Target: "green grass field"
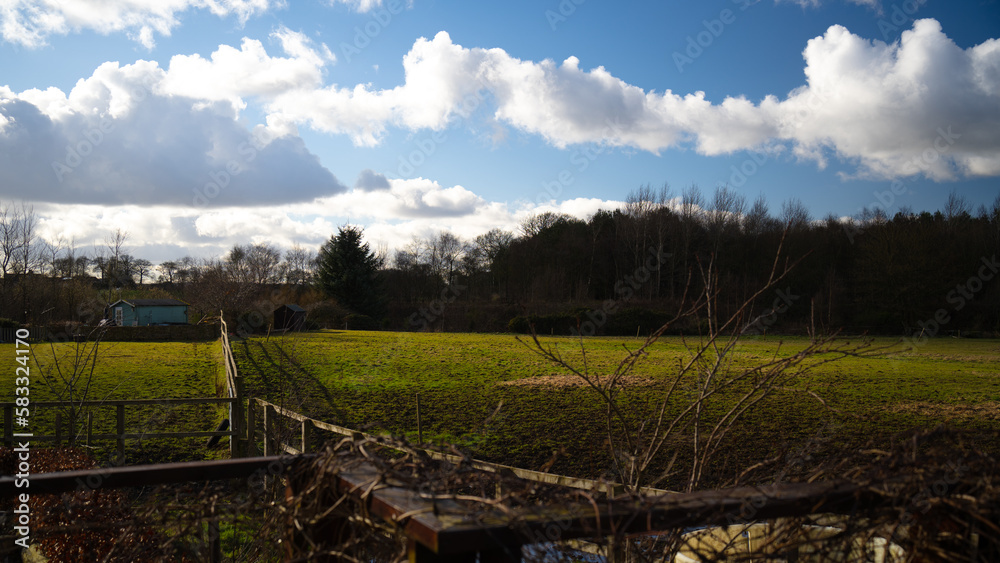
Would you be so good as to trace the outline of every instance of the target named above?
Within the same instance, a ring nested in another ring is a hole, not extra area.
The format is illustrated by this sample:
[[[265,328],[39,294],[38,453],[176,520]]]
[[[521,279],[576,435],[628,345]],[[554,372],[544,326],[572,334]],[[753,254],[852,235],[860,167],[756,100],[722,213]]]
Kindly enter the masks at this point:
[[[458,443],[480,458],[537,468],[561,451],[552,470],[589,477],[605,475],[611,463],[607,453],[604,407],[592,389],[566,385],[575,380],[564,370],[533,353],[511,335],[324,331],[271,339],[256,338],[234,344],[234,351],[249,392],[317,418],[347,426],[416,437],[416,393],[420,392],[424,439]],[[780,454],[822,435],[820,450],[830,452],[912,428],[932,427],[943,421],[963,428],[1000,428],[1000,341],[938,339],[907,352],[898,346],[877,357],[849,358],[820,366],[794,381],[790,388],[776,392],[746,418],[717,462],[715,479],[722,479],[753,461]],[[648,385],[626,387],[620,399],[635,422],[649,417],[661,400],[663,384],[687,352],[680,338],[665,338],[655,345],[634,374],[651,381]],[[747,366],[778,354],[791,354],[808,344],[807,339],[767,337],[744,339],[733,356],[733,366]],[[623,356],[625,347],[636,348],[641,342],[628,338],[591,338],[584,341],[591,373],[609,373]],[[582,360],[578,341],[567,338],[543,338],[544,344],[557,346],[571,364]],[[546,377],[542,385],[509,384]],[[809,389],[827,402],[828,408],[804,392]],[[874,346],[890,346],[894,341],[880,338]]]
[[[78,401],[89,381],[86,399],[96,401],[171,398],[215,397],[225,383],[221,344],[217,342],[158,343],[102,342],[98,348],[97,361],[92,377],[81,366],[92,364],[76,359],[93,345],[35,343],[31,345],[32,356],[25,367],[18,362],[14,344],[0,344],[0,365],[9,375],[3,401],[12,401],[15,395],[15,368],[27,367],[30,375],[30,398],[33,403],[70,399],[69,388],[74,389],[73,398]],[[214,405],[152,405],[126,407],[126,433],[214,430],[219,421],[226,416],[226,408]],[[132,440],[127,443],[127,459],[129,463],[203,459],[228,456],[228,447],[210,451],[203,447],[204,439],[154,439],[141,441]],[[56,411],[63,411],[63,437],[68,434],[68,413],[65,409],[38,407],[32,409],[30,426],[36,433],[49,435],[54,432]],[[90,407],[94,422],[93,433],[113,433],[115,429],[115,408]],[[95,442],[97,459],[105,459],[113,449],[114,442]],[[80,373],[75,382],[70,384],[74,370]],[[83,432],[84,412],[78,433]]]
[[[604,407],[592,389],[570,384],[578,381],[509,335],[325,331],[234,342],[234,350],[249,393],[324,420],[351,427],[416,437],[416,393],[421,393],[424,440],[456,443],[482,458],[536,469],[561,451],[551,470],[590,477],[606,475],[611,462],[607,452]],[[820,435],[819,452],[832,452],[912,428],[932,427],[941,422],[965,428],[1000,429],[1000,340],[937,339],[909,352],[897,347],[875,358],[849,358],[820,366],[793,382],[792,388],[776,392],[739,427],[715,468],[719,480],[753,461],[792,450]],[[195,343],[103,343],[88,398],[96,400],[217,396],[224,385],[219,342]],[[655,345],[634,372],[646,384],[626,387],[620,398],[633,422],[648,418],[659,403],[664,382],[687,352],[680,338],[665,338]],[[164,407],[129,407],[127,423],[130,432],[211,430],[226,415],[224,407],[204,406]],[[31,368],[31,401],[57,400],[53,366],[70,367],[76,349],[74,344],[34,344]],[[146,441],[129,443],[129,462],[214,458],[229,454],[225,446],[208,452],[200,439]],[[791,354],[807,344],[805,338],[744,339],[733,357],[734,366],[747,366],[778,354]],[[585,341],[590,372],[608,374],[623,356],[626,347],[634,350],[641,342],[630,338],[590,338]],[[13,376],[18,365],[14,345],[0,344],[0,364],[11,375],[5,401],[14,398]],[[579,342],[568,338],[543,338],[544,344],[556,346],[570,363],[581,364]],[[36,431],[52,433],[55,411],[41,408],[32,413]],[[96,408],[94,432],[113,430],[114,410]],[[807,389],[824,398],[830,410],[803,392]],[[891,345],[893,340],[878,339],[875,346]]]

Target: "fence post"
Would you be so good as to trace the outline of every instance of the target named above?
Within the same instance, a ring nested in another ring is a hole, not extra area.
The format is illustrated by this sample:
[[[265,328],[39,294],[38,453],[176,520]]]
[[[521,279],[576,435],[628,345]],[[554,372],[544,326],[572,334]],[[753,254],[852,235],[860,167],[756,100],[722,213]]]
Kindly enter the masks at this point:
[[[86,444],[89,448],[91,446],[92,438],[92,423],[93,413],[88,411],[87,418],[87,439]]]
[[[244,398],[242,381],[235,377],[233,379],[235,385],[233,401],[231,404],[232,418],[232,428],[233,434],[231,442],[231,457],[247,457],[247,451],[246,443],[241,439],[245,434],[245,415],[243,409],[243,402]]]
[[[221,540],[218,517],[216,515],[216,507],[213,505],[210,510],[210,518],[208,522],[208,539],[211,563],[218,563],[222,561]]]
[[[4,445],[8,447],[13,447],[13,419],[14,405],[4,405]]]
[[[305,454],[312,447],[312,437],[311,435],[313,426],[312,420],[307,418],[301,422],[301,453]]]
[[[276,414],[272,405],[268,404],[264,406],[264,456],[275,455],[275,444],[272,437],[274,422]]]
[[[59,447],[61,443],[62,427],[61,413],[57,412],[55,416],[55,446]]]
[[[247,402],[246,417],[245,421],[246,429],[246,455],[249,457],[254,457],[259,455],[257,451],[255,437],[256,424],[255,419],[255,402],[253,398],[248,398]]]
[[[124,436],[125,432],[125,415],[124,417],[125,406],[122,402],[117,405],[117,426],[116,430],[117,436],[117,441],[118,459],[119,463],[124,463],[125,457],[125,440]]]

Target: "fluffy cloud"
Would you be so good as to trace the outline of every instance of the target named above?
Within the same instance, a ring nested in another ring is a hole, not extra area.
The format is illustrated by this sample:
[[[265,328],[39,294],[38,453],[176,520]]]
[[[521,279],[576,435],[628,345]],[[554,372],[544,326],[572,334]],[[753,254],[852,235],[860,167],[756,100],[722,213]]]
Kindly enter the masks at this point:
[[[301,33],[281,28],[271,36],[279,41],[287,57],[269,57],[260,41],[244,37],[240,50],[223,44],[207,60],[198,55],[177,55],[171,58],[168,70],[159,86],[163,93],[213,101],[229,101],[237,111],[246,107],[245,97],[269,98],[290,90],[316,88],[322,84],[324,66],[336,59],[325,44],[314,46],[311,40]]]
[[[939,180],[970,176],[1000,175],[1000,42],[994,39],[964,51],[944,35],[937,20],[919,20],[894,44],[867,41],[838,26],[831,27],[824,36],[811,40],[805,50],[807,85],[793,92],[780,104],[781,138],[792,140],[799,155],[823,161],[826,149],[843,158],[859,161],[862,174],[880,177],[923,175]]]
[[[406,179],[388,179],[383,175],[367,170],[361,173],[354,191],[319,201],[319,207],[329,214],[336,214],[354,217],[364,216],[382,220],[396,220],[412,218],[437,219],[464,217],[478,213],[486,203],[482,198],[462,186],[443,187],[435,181],[422,178]]]
[[[208,206],[250,206],[305,201],[347,190],[306,148],[301,138],[261,125],[251,129],[237,121],[238,113],[232,102],[171,93],[185,83],[189,67],[166,73],[154,63],[142,61],[122,67],[115,63],[105,63],[67,95],[55,88],[17,93],[0,86],[0,179],[5,197],[64,203],[153,204]]]
[[[332,5],[343,4],[360,13],[365,13],[382,6],[384,0],[329,0]],[[399,2],[402,0],[388,0],[391,2]]]
[[[132,0],[126,2],[111,2],[100,0],[3,0],[0,4],[0,33],[5,41],[31,48],[43,46],[50,35],[61,35],[86,29],[105,34],[123,31],[147,48],[155,46],[154,34],[169,36],[172,29],[178,25],[178,14],[191,9],[206,9],[220,17],[235,16],[241,24],[251,17],[283,3],[279,0]]]
[[[363,191],[388,190],[391,188],[389,181],[385,176],[370,169],[364,169],[359,175],[354,187],[355,189]]]
[[[925,176],[939,180],[1000,174],[1000,41],[993,39],[964,50],[955,44],[934,20],[918,20],[895,44],[866,40],[837,25],[808,43],[803,52],[806,82],[782,98],[773,95],[756,102],[738,96],[710,102],[702,91],[684,95],[647,91],[618,79],[601,67],[584,71],[573,56],[561,63],[518,60],[500,49],[467,48],[454,44],[447,32],[417,41],[403,59],[405,82],[389,89],[324,84],[324,72],[334,59],[328,48],[284,27],[273,33],[285,56],[269,55],[258,40],[244,39],[239,49],[223,45],[209,57],[175,56],[166,70],[144,60],[125,66],[106,62],[67,95],[55,88],[15,93],[0,87],[0,175],[8,181],[9,195],[39,197],[46,201],[125,203],[177,203],[197,200],[196,188],[219,192],[201,199],[213,205],[271,205],[286,197],[306,201],[347,190],[306,149],[296,133],[298,125],[351,137],[358,146],[377,146],[391,128],[443,130],[475,111],[491,113],[496,123],[541,136],[556,147],[587,143],[634,148],[651,152],[690,147],[702,155],[719,155],[747,149],[787,150],[822,167],[831,157],[856,164],[852,175],[874,177]],[[462,215],[475,205],[474,195],[413,184],[393,186],[391,203],[404,217]],[[240,114],[251,101],[264,111],[267,125],[251,129],[239,122]]]
[[[404,247],[415,238],[427,237],[446,229],[465,240],[470,240],[494,227],[517,232],[522,221],[531,215],[548,211],[586,218],[598,210],[619,207],[622,202],[583,198],[548,203],[488,201],[459,186],[443,187],[424,178],[407,180],[388,179],[391,189],[366,192],[357,189],[308,203],[282,204],[267,208],[242,208],[200,209],[189,206],[159,206],[154,208],[136,205],[101,206],[97,205],[42,203],[34,206],[40,217],[39,235],[47,241],[73,241],[80,251],[86,253],[102,246],[108,234],[120,229],[129,233],[128,252],[158,263],[188,255],[207,258],[220,256],[235,244],[267,242],[286,249],[296,244],[315,249],[337,231],[337,226],[352,222],[364,224],[368,241],[391,250]]]
[[[804,51],[806,83],[782,99],[771,95],[756,103],[741,97],[729,97],[715,104],[701,92],[684,95],[646,91],[614,77],[601,66],[584,72],[574,56],[561,63],[522,61],[499,49],[468,49],[454,44],[444,31],[431,40],[419,39],[404,59],[405,83],[391,89],[373,90],[367,85],[291,90],[277,96],[266,106],[276,124],[306,124],[320,131],[349,135],[357,145],[378,145],[389,127],[439,130],[483,104],[492,104],[496,121],[541,136],[556,147],[589,142],[655,152],[689,145],[702,155],[719,155],[752,148],[791,149],[797,156],[824,164],[830,155],[860,164],[858,174],[877,177],[924,175],[936,179],[1000,174],[1000,42],[994,39],[964,50],[947,37],[936,20],[919,20],[894,44],[866,40],[837,25],[808,43]]]

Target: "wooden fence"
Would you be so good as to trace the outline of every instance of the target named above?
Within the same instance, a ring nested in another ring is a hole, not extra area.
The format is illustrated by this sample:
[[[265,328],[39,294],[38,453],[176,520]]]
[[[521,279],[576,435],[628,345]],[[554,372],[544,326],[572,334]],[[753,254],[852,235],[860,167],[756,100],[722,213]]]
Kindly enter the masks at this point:
[[[0,327],[0,343],[13,343],[20,340],[31,343],[37,343],[42,341],[42,335],[38,333],[38,329],[29,329],[27,338],[18,337],[18,332],[25,330],[11,327]]]
[[[228,326],[224,319],[222,312],[220,311],[221,340],[223,351],[223,361],[225,367],[228,397],[233,400],[230,404],[230,425],[233,432],[233,438],[230,442],[230,450],[232,459],[246,456],[248,444],[244,438],[247,434],[245,416],[243,410],[244,397],[243,382],[238,373],[236,362],[233,356],[229,338]]]
[[[230,398],[184,398],[180,399],[112,400],[100,401],[44,401],[31,403],[32,420],[36,419],[34,408],[114,408],[116,412],[116,433],[93,434],[93,412],[88,412],[85,424],[85,432],[83,440],[89,447],[93,441],[104,440],[116,440],[119,459],[123,458],[125,450],[125,441],[131,439],[211,437],[229,437],[232,443],[238,435],[232,427],[225,431],[159,432],[128,433],[125,427],[125,414],[127,406],[134,406],[196,404],[212,404],[229,403],[231,408],[236,399]],[[17,440],[29,440],[33,442],[54,442],[57,446],[65,441],[68,446],[77,442],[77,420],[70,420],[64,436],[62,414],[58,411],[55,416],[55,434],[39,434],[33,431],[29,433],[15,432],[14,426],[16,405],[12,402],[0,403],[3,410],[3,443],[9,447]]]
[[[502,518],[481,519],[451,499],[429,499],[410,489],[386,483],[375,467],[360,466],[335,477],[331,493],[352,496],[365,504],[368,514],[398,524],[409,539],[409,560],[416,563],[495,561],[520,561],[523,546],[552,541],[550,530],[559,529],[558,541],[602,537],[610,531],[629,534],[655,534],[664,531],[725,524],[743,520],[745,507],[754,506],[754,518],[760,520],[821,514],[857,515],[861,511],[892,506],[893,496],[878,494],[877,484],[860,484],[838,481],[791,483],[646,497],[640,503],[628,497],[613,502],[550,506],[513,526]],[[255,474],[289,475],[290,494],[298,493],[311,475],[296,471],[315,454],[293,456],[273,456],[242,459],[164,464],[36,474],[31,477],[32,494],[56,494],[79,489],[79,482],[90,482],[93,476],[102,488],[117,488],[250,477]],[[293,544],[303,538],[330,540],[337,537],[336,527],[347,523],[331,515],[326,519],[310,521],[294,532]],[[11,498],[19,492],[14,475],[0,477],[0,498]]]
[[[256,444],[259,440],[264,443],[263,456],[286,454],[296,455],[307,453],[313,448],[318,430],[356,439],[365,438],[374,439],[375,436],[348,428],[313,419],[261,399],[251,398],[247,401],[248,455],[257,455]],[[624,485],[617,483],[579,478],[531,470],[478,460],[471,460],[472,467],[482,470],[497,473],[513,474],[522,479],[549,484],[590,491],[597,491],[614,496],[624,492]],[[296,421],[298,425],[294,444],[284,441],[283,433],[278,428],[285,428],[277,422],[279,416]],[[456,464],[464,460],[458,456],[430,450],[423,450],[432,459],[445,460]],[[640,493],[655,496],[673,494],[673,491],[642,486]],[[261,413],[261,433],[257,432],[257,411]]]

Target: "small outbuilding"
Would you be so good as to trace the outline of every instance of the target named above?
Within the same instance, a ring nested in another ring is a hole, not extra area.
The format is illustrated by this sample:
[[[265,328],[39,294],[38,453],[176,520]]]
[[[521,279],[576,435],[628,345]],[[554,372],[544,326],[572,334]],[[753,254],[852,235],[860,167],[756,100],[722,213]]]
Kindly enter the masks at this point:
[[[109,306],[110,319],[118,326],[140,326],[188,324],[188,304],[182,301],[174,299],[134,299],[130,300],[119,300]]]
[[[275,310],[273,314],[273,326],[274,330],[301,330],[305,324],[306,312],[303,308],[293,304],[285,304]]]

